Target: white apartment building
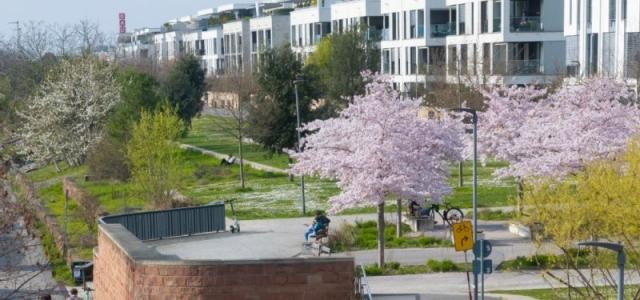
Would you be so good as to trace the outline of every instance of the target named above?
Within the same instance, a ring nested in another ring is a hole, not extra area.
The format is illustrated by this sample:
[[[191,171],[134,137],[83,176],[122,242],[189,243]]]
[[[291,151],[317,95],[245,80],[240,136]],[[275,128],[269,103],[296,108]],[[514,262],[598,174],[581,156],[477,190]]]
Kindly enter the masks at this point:
[[[420,84],[434,80],[445,80],[451,83],[474,81],[479,83],[500,84],[544,84],[564,73],[565,47],[563,32],[563,2],[552,0],[381,0],[384,20],[383,39],[381,46],[382,57],[381,72],[391,76],[398,89],[408,91],[416,89]]]
[[[447,0],[447,7],[450,13],[450,34],[446,36],[447,54],[447,77],[449,82],[457,82],[461,75],[474,79],[481,83],[516,84],[542,84],[547,83],[565,73],[564,63],[566,50],[563,29],[564,25],[562,21],[564,5],[561,1],[551,0]]]
[[[566,62],[568,75],[589,76],[598,74],[628,79],[633,79],[636,83],[640,72],[640,1],[634,0],[564,0],[564,33],[567,43],[566,54],[567,58]]]
[[[250,35],[249,22],[248,18],[236,21],[230,22],[223,24],[223,42],[225,66],[225,72],[229,72],[250,71],[250,65],[247,60],[250,56],[250,43],[248,43],[248,38]]]
[[[438,67],[444,65],[445,57],[445,37],[448,32],[448,22],[449,16],[444,0],[381,0],[381,11],[383,18],[382,40],[380,44],[381,56],[381,73],[389,75],[394,83],[395,88],[403,92],[416,90],[418,86],[423,85],[428,78],[445,71]]]
[[[191,54],[197,57],[201,60],[201,66],[208,76],[222,73],[224,64],[224,55],[222,51],[222,43],[223,35],[221,26],[217,26],[215,27],[208,28],[201,30],[195,30],[184,34],[182,39],[184,50],[184,54]]]
[[[118,38],[117,57],[125,59],[151,59],[155,55],[154,42],[154,35],[160,32],[160,29],[150,28],[144,28],[135,31],[132,33],[119,34]]]
[[[367,37],[372,39],[380,38],[383,22],[381,11],[381,4],[380,0],[336,0],[335,3],[331,5],[331,32],[336,33],[341,33],[354,28],[358,28],[362,26],[368,29],[369,36]]]
[[[280,47],[289,43],[290,39],[289,33],[290,23],[290,18],[288,14],[279,15],[277,14],[249,19],[249,29],[251,34],[250,47],[251,57],[250,61],[252,71],[258,71],[263,52],[268,49]]]
[[[290,18],[291,28],[290,33],[292,50],[297,54],[300,59],[305,60],[308,55],[315,50],[315,46],[319,43],[322,37],[331,33],[331,6],[336,0],[317,0],[315,4],[311,3],[305,6],[298,6],[295,10],[290,13]]]

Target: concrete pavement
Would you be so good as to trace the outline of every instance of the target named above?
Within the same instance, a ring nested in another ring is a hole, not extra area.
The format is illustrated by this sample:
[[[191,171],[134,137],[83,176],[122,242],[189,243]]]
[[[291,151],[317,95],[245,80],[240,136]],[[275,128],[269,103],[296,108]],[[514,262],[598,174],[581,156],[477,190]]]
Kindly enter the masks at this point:
[[[8,298],[11,299],[32,299],[44,294],[52,294],[54,299],[65,299],[66,295],[63,287],[58,284],[53,278],[46,256],[38,238],[28,234],[24,221],[21,219],[11,227],[12,231],[0,233],[0,299]],[[10,202],[16,201],[8,183],[4,181],[0,181],[0,190],[7,189]],[[3,207],[0,207],[0,215],[1,217]]]
[[[179,144],[179,148],[186,149],[196,151],[209,156],[215,157],[219,159],[223,159],[227,157],[228,154],[225,154],[209,150],[199,147],[187,144]],[[286,170],[251,161],[244,159],[244,164],[248,165],[255,169],[275,173],[282,173],[289,174]],[[236,160],[235,164],[239,164],[239,160]]]

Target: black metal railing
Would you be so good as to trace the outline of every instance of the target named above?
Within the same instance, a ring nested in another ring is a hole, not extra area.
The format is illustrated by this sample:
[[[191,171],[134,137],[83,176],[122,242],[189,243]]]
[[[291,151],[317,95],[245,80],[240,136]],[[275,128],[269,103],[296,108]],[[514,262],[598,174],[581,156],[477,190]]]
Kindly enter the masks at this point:
[[[140,240],[154,240],[203,233],[225,231],[225,210],[223,202],[218,202],[213,204],[200,206],[157,211],[140,212],[106,216],[99,219],[99,222],[103,224],[120,224],[133,234]]]

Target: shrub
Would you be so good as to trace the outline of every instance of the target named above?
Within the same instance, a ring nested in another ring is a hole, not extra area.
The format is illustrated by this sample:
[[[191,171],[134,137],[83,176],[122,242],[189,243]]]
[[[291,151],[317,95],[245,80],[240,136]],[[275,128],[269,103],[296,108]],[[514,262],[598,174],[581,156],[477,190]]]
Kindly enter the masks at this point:
[[[381,268],[380,268],[378,264],[371,264],[373,265],[369,265],[365,266],[365,271],[368,277],[369,276],[373,276],[382,275],[384,274],[384,270]]]
[[[453,272],[460,271],[463,269],[458,265],[450,260],[445,260],[439,261],[431,259],[426,263],[429,268],[434,272]]]
[[[91,147],[88,153],[86,162],[88,169],[89,175],[93,178],[100,180],[105,179],[112,179],[124,181],[129,178],[130,174],[125,153],[126,151],[125,146],[114,138],[106,136],[101,139],[98,143]]]

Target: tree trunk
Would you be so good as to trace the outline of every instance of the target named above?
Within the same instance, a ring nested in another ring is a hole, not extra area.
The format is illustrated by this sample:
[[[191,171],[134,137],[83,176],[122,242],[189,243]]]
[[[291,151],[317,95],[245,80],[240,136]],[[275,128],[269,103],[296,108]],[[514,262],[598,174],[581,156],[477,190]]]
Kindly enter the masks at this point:
[[[240,170],[240,180],[241,188],[244,189],[245,187],[245,180],[244,167],[243,148],[242,135],[239,140],[239,156],[240,162],[239,160]]]
[[[517,200],[516,207],[516,216],[520,218],[523,209],[522,204],[522,202],[524,194],[524,186],[522,178],[518,178],[517,181],[517,191],[516,202]]]
[[[242,111],[240,105],[241,104],[238,104],[239,108],[238,125],[239,156],[240,162],[239,161],[240,169],[240,180],[241,188],[244,189],[245,187],[244,160],[243,155],[243,137],[242,126],[243,122],[242,117]]]
[[[459,180],[459,187],[463,187],[464,184],[463,173],[464,164],[463,161],[459,161],[459,168],[458,172]]]
[[[398,198],[397,201],[397,216],[396,233],[396,237],[398,237],[398,238],[402,236],[402,218],[401,214],[402,208],[402,203],[400,198]]]
[[[378,230],[378,265],[382,268],[384,265],[385,260],[384,259],[384,230],[385,226],[384,213],[384,206],[385,206],[384,202],[378,205],[378,220],[377,224]]]

